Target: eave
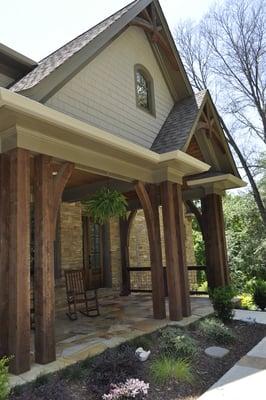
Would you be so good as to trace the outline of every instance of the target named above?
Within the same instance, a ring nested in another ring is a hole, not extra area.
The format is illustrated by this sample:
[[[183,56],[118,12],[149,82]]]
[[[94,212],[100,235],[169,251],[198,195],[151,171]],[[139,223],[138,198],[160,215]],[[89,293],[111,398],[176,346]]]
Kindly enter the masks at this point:
[[[34,153],[48,154],[58,160],[63,160],[74,162],[77,168],[131,182],[138,180],[150,183],[158,183],[165,180],[182,183],[183,177],[201,173],[209,170],[210,166],[180,151],[159,154],[105,131],[57,111],[30,99],[1,88],[0,92],[1,144],[1,152],[9,151],[13,148],[18,147],[27,149]]]
[[[215,192],[219,194],[226,190],[240,188],[245,187],[246,183],[241,179],[231,174],[222,174],[217,176],[217,175],[206,177],[188,178],[186,182],[189,188],[194,188],[198,189],[200,188],[204,189],[205,194],[211,193]]]

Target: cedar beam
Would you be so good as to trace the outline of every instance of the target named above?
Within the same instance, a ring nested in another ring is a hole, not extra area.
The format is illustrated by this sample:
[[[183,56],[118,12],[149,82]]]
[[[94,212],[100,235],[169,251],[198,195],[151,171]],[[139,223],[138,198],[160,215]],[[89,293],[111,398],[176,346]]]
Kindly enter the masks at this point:
[[[5,154],[1,154],[0,157],[0,328],[0,357],[7,356],[8,354],[8,294],[8,247],[9,225],[9,176],[10,170],[9,157]]]
[[[228,265],[227,256],[225,236],[221,196],[213,193],[205,196],[202,200],[202,215],[204,226],[205,234],[204,234],[206,254],[208,284],[211,289],[217,287],[223,286],[229,283]]]
[[[181,284],[180,261],[178,251],[177,231],[176,230],[176,216],[174,200],[174,184],[168,181],[161,183],[161,196],[163,217],[164,233],[165,246],[167,279],[168,287],[169,309],[169,315],[171,320],[181,320],[183,315],[181,292],[182,294]]]
[[[180,273],[181,287],[182,307],[183,317],[187,317],[191,315],[190,293],[188,276],[188,272],[186,264],[185,249],[185,234],[184,219],[184,215],[181,186],[177,184],[173,184],[173,191],[175,210],[176,231],[177,241],[177,246],[179,262]]]
[[[165,304],[164,281],[162,258],[159,218],[157,196],[157,188],[155,185],[151,185],[149,195],[143,182],[138,181],[135,185],[135,189],[142,206],[144,213],[147,227],[149,243],[151,264],[152,292],[154,319],[164,319],[166,316]]]
[[[70,176],[74,168],[73,164],[64,164],[59,171],[56,177],[53,176],[51,166],[52,159],[45,155],[40,155],[35,157],[34,194],[35,208],[35,270],[34,274],[35,304],[35,361],[41,364],[45,364],[54,361],[56,357],[55,344],[55,333],[54,329],[55,309],[54,278],[54,239],[57,214],[60,204],[62,193],[66,183]]]
[[[9,354],[14,356],[10,364],[11,373],[20,374],[30,369],[30,248],[29,244],[30,236],[30,155],[28,151],[23,149],[15,149],[10,152],[10,224],[9,257]]]

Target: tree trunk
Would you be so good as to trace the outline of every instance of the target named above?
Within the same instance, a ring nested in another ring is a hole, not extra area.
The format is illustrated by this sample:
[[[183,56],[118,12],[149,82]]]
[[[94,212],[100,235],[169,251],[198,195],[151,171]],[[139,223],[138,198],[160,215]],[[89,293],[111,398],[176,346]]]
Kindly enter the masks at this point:
[[[252,190],[255,202],[256,202],[260,215],[265,226],[266,228],[266,210],[264,205],[260,194],[256,183],[253,177],[244,157],[242,153],[231,134],[230,133],[223,120],[221,116],[219,116],[223,129],[225,132],[227,137],[230,144],[233,148],[237,155],[246,173],[250,183]]]

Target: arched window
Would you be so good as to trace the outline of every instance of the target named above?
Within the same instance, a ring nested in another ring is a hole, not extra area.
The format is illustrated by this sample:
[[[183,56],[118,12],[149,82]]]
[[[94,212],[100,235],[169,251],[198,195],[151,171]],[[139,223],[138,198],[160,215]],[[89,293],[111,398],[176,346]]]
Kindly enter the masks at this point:
[[[135,75],[136,97],[136,103],[138,107],[154,115],[155,115],[154,89],[153,85],[153,81],[151,76],[147,70],[141,65],[135,65]]]

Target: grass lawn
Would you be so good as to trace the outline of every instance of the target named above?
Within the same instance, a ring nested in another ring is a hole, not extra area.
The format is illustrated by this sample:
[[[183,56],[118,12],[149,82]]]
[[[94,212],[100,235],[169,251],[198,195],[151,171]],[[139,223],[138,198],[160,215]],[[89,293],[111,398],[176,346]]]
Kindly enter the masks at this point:
[[[66,400],[70,399],[83,400],[101,400],[104,393],[109,393],[111,384],[117,384],[131,378],[137,378],[150,384],[147,397],[136,397],[136,399],[169,400],[183,399],[188,400],[196,399],[204,392],[266,335],[266,325],[250,324],[238,321],[231,322],[223,334],[223,328],[215,327],[213,323],[203,325],[200,321],[183,330],[179,328],[164,328],[150,335],[143,336],[135,340],[106,351],[93,359],[89,359],[49,376],[40,376],[35,382],[14,389],[9,398],[13,400]],[[203,353],[206,348],[214,345],[220,345],[230,350],[228,355],[221,359],[212,358]],[[135,356],[136,347],[142,347],[146,350],[151,349],[151,357],[145,362],[140,362]]]

